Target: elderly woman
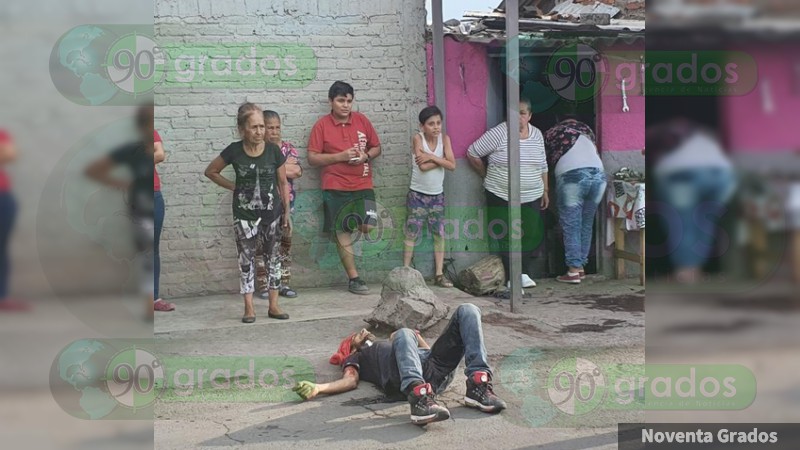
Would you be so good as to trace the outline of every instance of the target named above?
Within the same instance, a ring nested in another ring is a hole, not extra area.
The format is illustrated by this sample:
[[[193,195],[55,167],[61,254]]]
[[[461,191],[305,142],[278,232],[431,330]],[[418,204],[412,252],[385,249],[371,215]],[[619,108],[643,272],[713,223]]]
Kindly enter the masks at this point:
[[[589,126],[574,119],[569,118],[560,122],[547,131],[545,138],[550,166],[554,167],[556,182],[559,222],[562,229],[566,263],[569,271],[564,275],[558,276],[556,281],[578,285],[585,276],[584,266],[588,263],[588,257],[591,246],[594,218],[607,184],[603,164],[598,154],[593,131]]]
[[[281,266],[279,258],[279,248],[282,232],[289,232],[290,197],[285,165],[286,159],[278,146],[266,140],[266,129],[262,109],[255,104],[245,103],[238,109],[237,124],[242,140],[230,144],[207,167],[205,175],[218,185],[233,192],[233,206],[234,226],[240,270],[240,292],[244,297],[245,308],[242,323],[254,323],[256,318],[253,303],[256,273],[255,260],[257,247],[260,241],[269,271],[268,285],[269,291],[269,302],[268,317],[276,319],[288,319],[289,315],[282,312],[278,305],[278,300],[281,278]],[[230,164],[234,166],[235,181],[231,181],[221,175],[221,171]]]
[[[520,168],[521,224],[508,224],[508,171],[509,163],[507,122],[502,123],[489,130],[468,148],[468,158],[473,169],[483,178],[487,205],[488,234],[490,242],[501,257],[507,281],[509,277],[509,234],[522,239],[523,266],[538,249],[543,241],[543,229],[541,211],[549,207],[548,186],[548,169],[542,132],[529,123],[532,115],[531,102],[523,98],[519,103],[520,153]],[[522,273],[522,287],[532,287],[537,286],[529,275]],[[483,158],[488,158],[488,167],[484,162]]]

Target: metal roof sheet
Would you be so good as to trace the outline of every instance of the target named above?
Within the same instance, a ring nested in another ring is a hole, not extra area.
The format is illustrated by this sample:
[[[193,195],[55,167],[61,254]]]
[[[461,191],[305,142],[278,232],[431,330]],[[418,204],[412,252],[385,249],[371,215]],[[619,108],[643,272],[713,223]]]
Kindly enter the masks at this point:
[[[597,2],[591,5],[586,5],[579,3],[573,3],[573,0],[568,0],[556,5],[548,14],[549,15],[557,13],[558,14],[568,16],[578,16],[589,13],[604,13],[609,14],[612,18],[621,12],[621,9],[611,5],[607,5],[601,2]]]

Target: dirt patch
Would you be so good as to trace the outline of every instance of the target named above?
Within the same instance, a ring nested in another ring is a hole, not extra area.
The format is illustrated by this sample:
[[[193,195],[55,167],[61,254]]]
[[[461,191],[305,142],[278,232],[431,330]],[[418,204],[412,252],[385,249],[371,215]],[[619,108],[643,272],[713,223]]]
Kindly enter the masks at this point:
[[[565,326],[561,328],[560,332],[563,333],[604,332],[610,329],[619,327],[628,322],[621,320],[608,319],[601,324],[574,324]]]
[[[645,297],[642,295],[636,295],[628,294],[616,296],[611,296],[596,294],[585,294],[578,297],[571,297],[565,300],[554,300],[542,303],[545,304],[551,304],[556,303],[570,305],[586,306],[589,309],[610,311],[615,312],[645,312],[645,307],[644,303]]]
[[[735,309],[782,312],[800,311],[800,297],[796,296],[779,296],[777,297],[755,298],[742,299],[720,298],[714,299],[712,302],[721,307]]]
[[[482,314],[482,322],[496,326],[508,328],[520,333],[528,336],[533,335],[539,335],[544,334],[541,330],[534,326],[520,321],[520,319],[509,317],[496,313]]]
[[[748,319],[740,319],[733,322],[727,323],[695,323],[668,328],[664,331],[669,334],[688,333],[705,333],[709,332],[714,333],[733,333],[754,327],[760,324],[760,322]]]

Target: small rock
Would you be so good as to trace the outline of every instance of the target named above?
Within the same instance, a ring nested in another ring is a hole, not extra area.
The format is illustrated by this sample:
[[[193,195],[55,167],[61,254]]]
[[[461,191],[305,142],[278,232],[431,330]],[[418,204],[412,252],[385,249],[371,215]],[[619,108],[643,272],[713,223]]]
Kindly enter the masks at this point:
[[[432,291],[428,288],[422,275],[419,271],[408,267],[399,267],[392,270],[384,281],[380,301],[376,308],[366,321],[375,327],[387,327],[391,329],[397,329],[406,327],[423,331],[431,327],[448,315],[449,307],[440,301]]]

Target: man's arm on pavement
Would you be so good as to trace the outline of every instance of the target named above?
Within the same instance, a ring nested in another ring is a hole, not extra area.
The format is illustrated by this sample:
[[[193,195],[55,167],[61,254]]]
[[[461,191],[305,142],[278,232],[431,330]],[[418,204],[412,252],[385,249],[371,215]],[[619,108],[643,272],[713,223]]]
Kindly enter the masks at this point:
[[[359,381],[358,371],[354,367],[350,366],[345,369],[342,379],[329,383],[323,383],[319,385],[319,393],[331,395],[350,391],[356,389]]]
[[[346,366],[342,379],[329,383],[324,383],[316,384],[306,381],[299,382],[293,389],[299,396],[305,400],[309,400],[314,398],[320,394],[324,394],[331,395],[350,391],[357,388],[359,377],[356,367]]]

